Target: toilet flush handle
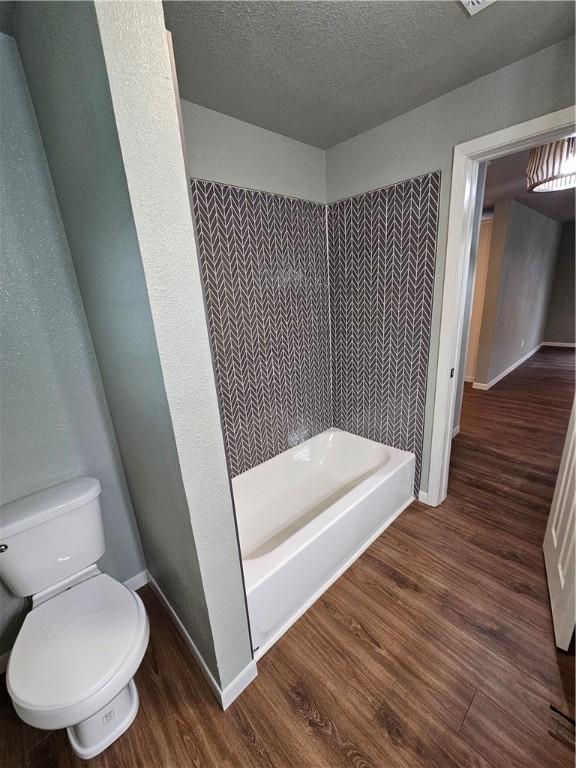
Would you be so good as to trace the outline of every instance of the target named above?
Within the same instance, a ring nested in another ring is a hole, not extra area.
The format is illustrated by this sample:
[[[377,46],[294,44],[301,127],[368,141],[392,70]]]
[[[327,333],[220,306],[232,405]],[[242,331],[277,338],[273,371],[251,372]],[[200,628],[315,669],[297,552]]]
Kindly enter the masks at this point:
[[[0,544],[0,554],[4,553],[8,548],[8,545],[6,544]]]

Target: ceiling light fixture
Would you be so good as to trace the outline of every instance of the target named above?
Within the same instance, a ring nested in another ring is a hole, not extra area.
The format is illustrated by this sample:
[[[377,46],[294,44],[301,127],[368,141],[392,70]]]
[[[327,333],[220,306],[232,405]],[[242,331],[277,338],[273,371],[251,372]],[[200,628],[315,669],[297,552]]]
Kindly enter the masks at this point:
[[[531,148],[527,168],[527,187],[529,191],[538,192],[550,192],[568,189],[576,187],[576,137],[572,136],[543,146]]]

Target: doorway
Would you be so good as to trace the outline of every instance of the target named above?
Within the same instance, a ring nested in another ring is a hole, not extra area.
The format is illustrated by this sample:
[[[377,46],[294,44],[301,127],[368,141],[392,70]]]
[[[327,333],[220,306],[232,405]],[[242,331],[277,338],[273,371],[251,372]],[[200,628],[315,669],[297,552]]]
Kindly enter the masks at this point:
[[[463,329],[465,320],[465,288],[467,284],[475,219],[481,194],[478,190],[479,172],[483,163],[572,135],[575,131],[574,107],[570,107],[488,135],[455,147],[452,177],[445,276],[442,298],[442,310],[433,420],[429,487],[426,502],[435,507],[447,497],[457,380],[455,374],[461,367]]]

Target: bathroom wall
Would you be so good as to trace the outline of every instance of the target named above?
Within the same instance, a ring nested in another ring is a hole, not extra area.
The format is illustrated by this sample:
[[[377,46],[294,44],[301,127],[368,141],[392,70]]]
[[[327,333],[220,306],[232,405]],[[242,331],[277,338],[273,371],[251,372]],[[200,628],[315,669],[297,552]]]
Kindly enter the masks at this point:
[[[192,186],[196,227],[225,439],[231,472],[235,476],[329,427],[331,423],[329,305],[325,206],[293,198],[193,179]]]
[[[488,384],[532,351],[536,350],[542,342],[561,231],[561,224],[509,198],[495,204],[490,257],[488,267],[475,376],[475,382]]]
[[[575,268],[575,228],[574,221],[563,223],[556,265],[549,304],[544,336],[545,342],[572,345],[576,342],[575,333],[576,320],[575,315],[575,292],[574,288],[576,283]]]
[[[423,457],[422,488],[427,490],[427,484],[441,307],[441,294],[443,285],[451,172],[454,145],[497,130],[574,104],[574,39],[569,39],[490,74],[422,106],[329,149],[326,154],[327,192],[328,202],[382,187],[438,169],[442,170],[443,182],[440,197],[438,245],[433,312]]]
[[[141,572],[145,567],[133,511],[62,221],[32,103],[15,41],[0,33],[0,69],[3,78],[0,93],[0,212],[1,228],[0,295],[0,504],[77,476],[92,475],[100,478],[107,550],[99,565],[121,582]],[[9,649],[18,630],[23,602],[12,597],[0,586],[0,655]]]
[[[328,222],[331,310],[332,378],[334,426],[416,454],[415,491],[419,490],[425,399],[436,247],[440,173],[433,173],[345,200],[328,206]]]
[[[40,125],[141,533],[149,570],[179,617],[218,686],[223,688],[252,661],[240,565],[195,251],[188,193],[161,3],[42,3],[20,3],[16,15],[16,32]]]
[[[198,105],[182,99],[181,104],[189,173],[193,177],[322,203],[326,202],[325,151]]]

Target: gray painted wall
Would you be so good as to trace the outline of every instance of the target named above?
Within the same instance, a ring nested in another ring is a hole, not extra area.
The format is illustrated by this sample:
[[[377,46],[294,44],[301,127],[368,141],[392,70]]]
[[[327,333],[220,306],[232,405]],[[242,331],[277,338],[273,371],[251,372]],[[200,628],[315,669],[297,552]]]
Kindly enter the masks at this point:
[[[326,152],[327,198],[329,202],[438,169],[442,171],[438,254],[436,268],[435,297],[427,395],[423,466],[423,490],[427,489],[432,420],[437,362],[442,289],[444,277],[448,212],[452,161],[454,145],[574,104],[574,42],[572,38],[488,75],[332,148]]]
[[[575,313],[575,288],[576,284],[575,267],[575,228],[574,221],[563,224],[555,272],[550,299],[544,337],[545,342],[574,344],[576,340],[575,335],[576,318]]]
[[[495,206],[490,262],[489,261],[475,378],[477,383],[489,383],[542,343],[561,230],[561,224],[513,200],[498,201]]]
[[[0,398],[0,504],[74,477],[91,474],[102,481],[102,503],[107,544],[100,566],[114,577],[124,581],[145,568],[139,537],[69,250],[34,110],[14,39],[0,34],[0,69],[3,77],[0,92],[1,135],[0,146],[1,291],[0,300],[1,379]],[[0,586],[0,654],[9,649],[18,629],[22,601],[14,599]]]
[[[102,376],[137,517],[149,569],[177,611],[210,668],[218,674],[212,636],[162,374],[138,242],[117,133],[106,70],[93,3],[40,3],[22,3],[17,10],[16,34],[38,118]]]
[[[181,99],[189,172],[192,177],[324,203],[326,199],[325,172],[325,151]]]

